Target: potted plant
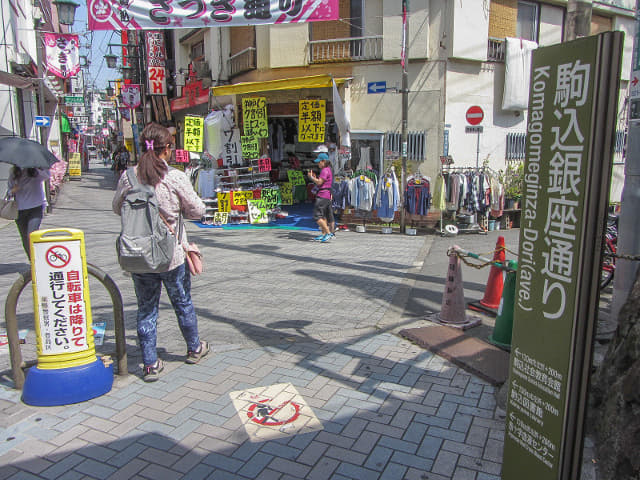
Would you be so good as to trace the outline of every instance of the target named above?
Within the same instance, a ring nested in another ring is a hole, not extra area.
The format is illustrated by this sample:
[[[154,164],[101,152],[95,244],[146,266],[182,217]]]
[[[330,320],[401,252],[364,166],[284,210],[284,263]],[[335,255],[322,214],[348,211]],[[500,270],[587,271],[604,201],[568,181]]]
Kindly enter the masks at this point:
[[[503,185],[505,193],[505,209],[519,209],[522,195],[524,168],[523,162],[516,162],[509,164],[504,172],[500,171],[500,180]]]

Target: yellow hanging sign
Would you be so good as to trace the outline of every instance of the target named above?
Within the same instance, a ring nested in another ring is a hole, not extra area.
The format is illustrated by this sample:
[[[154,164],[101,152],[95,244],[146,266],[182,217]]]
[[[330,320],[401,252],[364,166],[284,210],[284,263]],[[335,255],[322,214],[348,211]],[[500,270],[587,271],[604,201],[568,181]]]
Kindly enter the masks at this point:
[[[190,116],[185,116],[184,121],[184,150],[192,152],[203,152],[204,127],[204,120],[202,117]]]
[[[304,142],[323,143],[325,138],[326,100],[299,100],[299,142]]]
[[[242,102],[244,135],[249,137],[264,138],[268,137],[267,105],[265,97],[253,97],[251,98],[243,98]]]
[[[229,213],[231,209],[230,208],[230,193],[228,192],[219,192],[217,193],[218,205],[218,211],[220,212],[224,212]]]

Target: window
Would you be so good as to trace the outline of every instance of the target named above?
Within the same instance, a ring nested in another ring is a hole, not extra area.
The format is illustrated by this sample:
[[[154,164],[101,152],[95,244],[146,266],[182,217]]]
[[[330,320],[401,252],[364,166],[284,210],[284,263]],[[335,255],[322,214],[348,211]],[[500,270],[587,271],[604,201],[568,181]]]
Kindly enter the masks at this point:
[[[516,37],[537,42],[538,38],[538,5],[535,3],[524,1],[518,1],[516,34]]]
[[[192,45],[190,51],[190,59],[193,61],[200,61],[204,60],[204,40],[202,40]]]

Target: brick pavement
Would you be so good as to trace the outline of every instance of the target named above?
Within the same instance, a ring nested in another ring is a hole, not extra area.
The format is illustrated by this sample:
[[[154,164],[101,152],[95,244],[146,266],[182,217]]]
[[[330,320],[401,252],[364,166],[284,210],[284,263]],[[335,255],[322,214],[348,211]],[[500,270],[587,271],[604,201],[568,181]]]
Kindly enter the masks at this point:
[[[194,281],[193,294],[199,317],[202,336],[213,343],[213,353],[197,366],[184,365],[184,346],[166,299],[159,325],[159,355],[166,360],[166,370],[154,385],[141,382],[135,339],[135,301],[129,279],[115,266],[113,242],[119,228],[118,218],[109,212],[113,185],[108,170],[97,169],[78,182],[67,183],[53,213],[46,217],[42,227],[73,227],[85,230],[88,260],[109,273],[119,285],[124,299],[131,375],[116,378],[112,392],[101,397],[72,406],[37,408],[23,405],[8,376],[8,355],[0,355],[0,408],[4,417],[0,424],[0,478],[67,478],[400,479],[498,479],[502,454],[503,412],[496,408],[494,387],[396,335],[397,330],[421,324],[419,316],[440,304],[445,272],[439,268],[447,239],[345,232],[329,245],[308,242],[313,232],[273,230],[225,231],[189,227],[189,236],[201,246],[207,260],[207,273]],[[320,429],[294,431],[287,424],[248,429],[248,412],[238,413],[229,395],[236,391],[286,384],[305,401],[299,412],[311,411],[321,424]],[[2,230],[8,261],[0,267],[0,288],[5,292],[26,264],[13,225]],[[109,304],[99,285],[90,285],[95,320],[107,320],[106,353],[113,349]],[[28,328],[34,322],[26,299],[19,308],[20,328]],[[494,237],[456,239],[469,244],[495,242]],[[480,288],[483,274],[471,273],[470,288]],[[32,336],[23,350],[26,358],[34,358]],[[255,439],[269,429],[269,440]]]

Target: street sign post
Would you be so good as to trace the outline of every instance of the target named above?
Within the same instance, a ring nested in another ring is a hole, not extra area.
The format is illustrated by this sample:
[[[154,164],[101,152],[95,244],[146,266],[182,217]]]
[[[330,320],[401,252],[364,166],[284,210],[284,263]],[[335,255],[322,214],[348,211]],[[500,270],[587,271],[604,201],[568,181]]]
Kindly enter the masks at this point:
[[[387,89],[386,82],[387,81],[378,81],[374,82],[369,82],[367,85],[367,92],[368,94],[372,94],[385,93]]]
[[[41,127],[48,127],[51,125],[51,121],[49,116],[35,116],[34,121],[35,121],[35,125]]]
[[[623,38],[623,32],[607,32],[602,34],[538,49],[533,53],[523,189],[521,226],[510,367],[502,474],[502,480],[566,480],[580,478],[587,394],[592,364],[592,350],[598,313],[601,249],[605,216],[608,204]]]

